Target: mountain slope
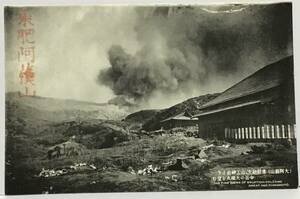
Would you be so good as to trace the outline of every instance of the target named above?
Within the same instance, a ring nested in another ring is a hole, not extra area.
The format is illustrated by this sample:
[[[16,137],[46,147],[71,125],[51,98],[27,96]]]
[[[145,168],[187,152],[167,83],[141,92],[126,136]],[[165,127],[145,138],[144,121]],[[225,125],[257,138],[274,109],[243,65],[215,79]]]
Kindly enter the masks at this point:
[[[152,109],[148,110],[143,110],[136,112],[133,113],[126,116],[124,120],[125,122],[136,123],[142,123],[142,124],[146,122],[150,119],[156,114],[160,112],[162,110],[156,109]]]
[[[6,112],[12,113],[16,112],[17,116],[26,117],[30,119],[39,119],[53,121],[57,121],[79,119],[96,119],[115,120],[119,120],[128,114],[125,110],[121,109],[114,105],[110,104],[100,103],[96,103],[72,100],[51,98],[43,97],[35,96],[37,97],[28,96],[24,96],[20,97],[18,93],[6,93],[6,108],[11,111]]]
[[[132,121],[139,122],[143,125],[142,128],[146,130],[154,130],[159,128],[159,123],[160,121],[165,119],[176,115],[185,111],[192,115],[198,113],[198,109],[204,104],[213,99],[219,95],[219,93],[214,93],[216,94],[209,94],[191,98],[187,100],[173,106],[169,108],[160,110],[145,110],[133,113],[133,114],[128,115],[125,119],[125,121]]]

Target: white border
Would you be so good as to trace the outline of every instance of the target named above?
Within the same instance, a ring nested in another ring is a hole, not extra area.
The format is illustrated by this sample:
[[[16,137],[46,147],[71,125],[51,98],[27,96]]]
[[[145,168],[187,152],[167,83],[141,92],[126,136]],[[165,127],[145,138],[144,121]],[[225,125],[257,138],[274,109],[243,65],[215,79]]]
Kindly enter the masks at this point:
[[[288,2],[293,2],[293,26],[294,58],[295,80],[296,113],[296,124],[299,126],[300,122],[300,66],[297,65],[300,63],[300,37],[300,3],[295,0],[262,0],[258,1],[244,0],[181,0],[71,0],[47,0],[2,0],[0,3],[1,8],[0,15],[0,87],[0,195],[4,193],[4,157],[5,129],[4,125],[5,119],[5,114],[4,109],[5,105],[4,66],[4,31],[3,6],[52,6],[83,5],[162,5],[191,4],[193,5],[235,3],[265,3]],[[99,198],[99,196],[105,198],[154,198],[180,198],[187,197],[192,199],[195,198],[203,198],[207,199],[214,198],[230,199],[241,198],[245,199],[262,198],[266,199],[268,198],[277,199],[286,198],[291,199],[296,198],[300,198],[300,189],[295,190],[253,190],[231,191],[215,191],[181,192],[172,192],[160,193],[156,192],[138,193],[108,193],[86,194],[66,194],[46,195],[14,196],[0,196],[0,198],[67,198],[77,199],[82,198]],[[300,172],[300,143],[298,139],[298,171]],[[298,138],[299,138],[299,127],[297,131]]]

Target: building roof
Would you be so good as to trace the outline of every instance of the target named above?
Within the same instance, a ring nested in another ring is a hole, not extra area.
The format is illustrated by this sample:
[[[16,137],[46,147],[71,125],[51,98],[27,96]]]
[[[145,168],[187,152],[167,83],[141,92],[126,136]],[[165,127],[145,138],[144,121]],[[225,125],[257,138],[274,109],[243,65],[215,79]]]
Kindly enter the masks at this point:
[[[186,112],[182,112],[182,113],[176,115],[163,120],[160,122],[164,122],[172,120],[197,120],[197,118],[192,118],[184,115],[186,115]]]
[[[285,78],[286,71],[289,71],[292,66],[293,68],[293,56],[289,56],[276,62],[266,66],[252,74],[226,90],[214,99],[203,105],[200,109],[203,109],[214,105],[219,104],[239,98],[245,96],[260,92],[266,90],[279,86],[283,82]]]
[[[220,112],[228,110],[230,110],[243,107],[256,104],[263,102],[260,100],[254,100],[256,101],[252,101],[248,102],[235,105],[227,107],[216,109],[210,111],[206,111],[198,114],[192,117],[197,117],[211,114]]]

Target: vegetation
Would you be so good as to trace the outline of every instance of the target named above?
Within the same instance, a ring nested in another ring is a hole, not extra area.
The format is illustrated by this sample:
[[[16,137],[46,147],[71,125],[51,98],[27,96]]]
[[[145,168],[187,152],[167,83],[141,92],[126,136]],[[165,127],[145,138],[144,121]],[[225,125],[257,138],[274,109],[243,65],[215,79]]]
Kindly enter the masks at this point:
[[[13,100],[9,98],[6,102],[6,173],[6,194],[70,193],[81,192],[166,191],[183,191],[220,189],[224,187],[211,184],[211,175],[219,168],[254,166],[283,166],[292,167],[293,173],[289,174],[296,177],[296,146],[287,146],[278,142],[271,145],[266,143],[232,144],[215,140],[205,140],[188,135],[188,129],[182,128],[172,129],[172,131],[164,131],[158,134],[154,131],[144,131],[140,129],[133,128],[136,121],[127,121],[93,118],[67,118],[63,110],[46,110],[39,106],[35,108],[28,106],[30,99]],[[185,170],[168,170],[169,166],[174,164],[179,158],[188,166]],[[61,149],[60,154],[49,160],[49,151],[57,148]],[[43,171],[62,172],[49,177],[39,174]],[[205,158],[199,158],[199,150],[205,149]],[[288,178],[290,185],[296,185],[295,178]],[[61,121],[54,120],[48,113],[55,115],[57,119],[64,117]],[[90,165],[90,167],[84,166],[73,167],[76,165]],[[236,185],[233,189],[244,188]],[[71,149],[75,153],[68,153]]]

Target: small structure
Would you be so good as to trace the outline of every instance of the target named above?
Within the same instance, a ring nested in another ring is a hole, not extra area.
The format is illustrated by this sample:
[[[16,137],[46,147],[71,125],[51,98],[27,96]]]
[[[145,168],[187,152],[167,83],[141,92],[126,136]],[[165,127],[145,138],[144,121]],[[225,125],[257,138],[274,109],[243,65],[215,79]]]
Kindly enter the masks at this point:
[[[197,126],[197,123],[198,119],[196,118],[192,118],[192,117],[187,111],[181,113],[163,120],[160,123],[161,128],[165,129],[169,129],[178,127],[182,127]]]
[[[194,116],[198,118],[198,122],[199,136],[206,138],[213,138],[233,140],[240,140],[255,141],[271,139],[293,139],[296,137],[295,132],[295,112],[294,89],[293,60],[293,55],[272,64],[266,66],[239,82],[223,92],[219,96],[205,104],[200,109],[200,113]]]

